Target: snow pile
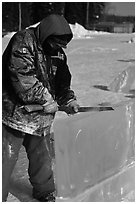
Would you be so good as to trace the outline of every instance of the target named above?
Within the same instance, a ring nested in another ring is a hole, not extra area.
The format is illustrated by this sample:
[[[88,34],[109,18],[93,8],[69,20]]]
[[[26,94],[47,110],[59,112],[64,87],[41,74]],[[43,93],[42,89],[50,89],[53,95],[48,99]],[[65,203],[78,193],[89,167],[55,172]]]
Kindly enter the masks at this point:
[[[76,37],[86,37],[84,36],[88,35],[89,31],[88,31],[82,26],[77,23],[73,25],[71,24],[70,23],[70,27],[75,38]]]
[[[110,34],[107,32],[97,31],[93,31],[87,30],[82,26],[80,24],[76,23],[77,24],[72,25],[74,24],[70,24],[70,27],[74,36],[74,38],[88,37],[92,37],[92,35],[99,34]]]
[[[9,32],[2,38],[10,38],[17,32]]]

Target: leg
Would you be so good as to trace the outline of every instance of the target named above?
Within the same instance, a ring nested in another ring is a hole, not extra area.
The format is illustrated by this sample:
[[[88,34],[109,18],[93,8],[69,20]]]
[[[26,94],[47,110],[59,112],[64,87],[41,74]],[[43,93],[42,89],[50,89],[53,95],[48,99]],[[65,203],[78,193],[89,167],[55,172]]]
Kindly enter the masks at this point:
[[[14,167],[18,158],[18,154],[22,144],[23,140],[22,133],[19,131],[13,129],[7,126],[3,125],[2,128],[2,200],[5,201],[7,200],[9,188],[9,183],[10,177],[12,173]]]
[[[40,137],[27,134],[26,135],[23,144],[26,150],[29,161],[29,166],[28,171],[30,179],[30,181],[33,187],[33,196],[37,199],[38,199],[49,194],[50,193],[55,191],[54,178],[53,176],[52,165],[53,151],[50,151],[50,145],[51,147],[50,138],[50,134],[44,137]],[[52,150],[54,149],[52,148],[51,148]]]

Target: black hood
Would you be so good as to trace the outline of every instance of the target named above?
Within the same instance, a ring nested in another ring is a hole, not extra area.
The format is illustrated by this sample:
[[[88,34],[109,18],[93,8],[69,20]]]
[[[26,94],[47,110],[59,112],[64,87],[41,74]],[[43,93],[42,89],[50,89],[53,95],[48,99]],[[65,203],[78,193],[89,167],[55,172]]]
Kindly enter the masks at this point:
[[[37,37],[39,40],[41,44],[42,45],[45,40],[50,36],[66,36],[66,39],[68,43],[70,42],[73,36],[72,32],[68,23],[64,17],[59,15],[52,14],[43,19],[40,23],[36,28],[37,31],[36,32]]]

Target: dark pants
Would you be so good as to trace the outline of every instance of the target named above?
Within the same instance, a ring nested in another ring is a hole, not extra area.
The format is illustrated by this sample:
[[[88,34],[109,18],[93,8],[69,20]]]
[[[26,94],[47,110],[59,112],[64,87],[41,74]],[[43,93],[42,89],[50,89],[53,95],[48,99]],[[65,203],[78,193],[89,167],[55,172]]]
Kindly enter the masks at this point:
[[[29,163],[28,172],[30,179],[30,181],[33,187],[33,194],[38,198],[51,192],[55,191],[55,188],[52,167],[52,158],[54,157],[54,153],[53,142],[51,139],[51,135],[50,134],[44,137],[40,137],[22,133],[22,132],[15,130],[7,126],[3,125],[2,130],[3,135],[2,144],[3,142],[2,149],[3,147],[2,154],[2,200],[5,201],[7,200],[9,189],[9,181],[14,167],[18,158],[19,151],[22,145],[25,147],[28,159],[29,159]]]

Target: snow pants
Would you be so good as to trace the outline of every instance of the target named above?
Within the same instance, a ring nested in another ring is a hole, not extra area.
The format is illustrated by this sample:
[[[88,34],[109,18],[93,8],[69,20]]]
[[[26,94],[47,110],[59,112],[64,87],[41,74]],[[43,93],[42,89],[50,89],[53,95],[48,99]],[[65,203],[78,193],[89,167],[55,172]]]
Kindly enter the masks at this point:
[[[54,157],[54,153],[53,140],[50,134],[45,136],[46,137],[40,137],[27,134],[21,132],[13,129],[7,126],[3,125],[2,130],[2,137],[3,135],[2,144],[3,142],[2,147],[3,148],[2,153],[2,198],[3,202],[7,200],[9,189],[9,183],[11,175],[15,165],[18,158],[19,151],[22,145],[24,146],[26,151],[29,162],[28,171],[30,181],[33,187],[33,194],[37,198],[38,198],[51,192],[54,192],[55,190],[54,180],[52,168],[52,158]]]

